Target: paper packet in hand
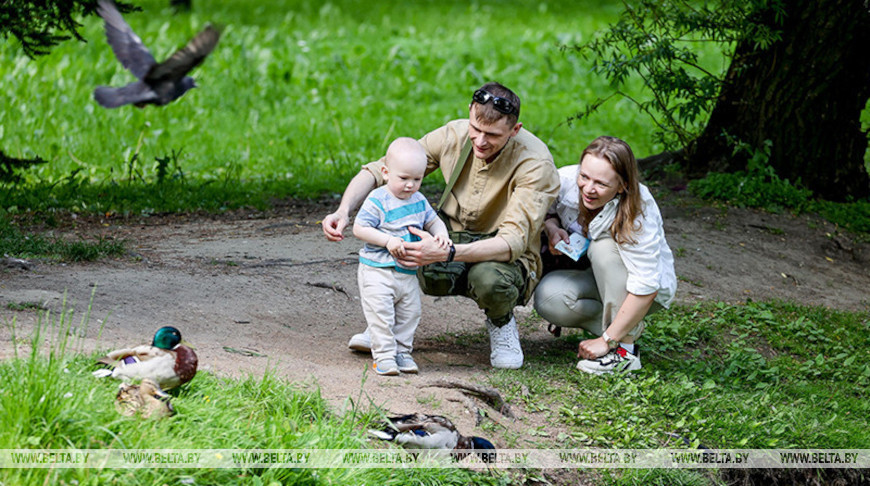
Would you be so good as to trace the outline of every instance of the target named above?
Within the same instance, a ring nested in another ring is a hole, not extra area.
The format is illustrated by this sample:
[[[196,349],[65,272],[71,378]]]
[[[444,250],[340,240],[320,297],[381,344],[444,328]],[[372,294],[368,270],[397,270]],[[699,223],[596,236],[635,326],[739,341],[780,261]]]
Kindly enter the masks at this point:
[[[572,233],[569,237],[569,242],[566,243],[564,240],[558,242],[554,247],[570,258],[575,261],[579,260],[586,252],[588,248],[590,240],[586,238],[580,233]]]

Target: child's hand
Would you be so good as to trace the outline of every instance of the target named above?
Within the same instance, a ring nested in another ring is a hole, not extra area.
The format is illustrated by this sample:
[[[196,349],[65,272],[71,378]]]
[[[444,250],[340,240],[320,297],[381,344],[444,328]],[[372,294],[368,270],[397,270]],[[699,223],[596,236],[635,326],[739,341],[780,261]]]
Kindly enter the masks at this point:
[[[434,239],[438,244],[440,248],[448,248],[453,244],[449,237],[446,235],[437,234],[439,235],[434,235]]]
[[[387,243],[386,247],[390,253],[394,258],[399,258],[404,257],[405,253],[404,242],[401,238],[397,237],[390,237]]]

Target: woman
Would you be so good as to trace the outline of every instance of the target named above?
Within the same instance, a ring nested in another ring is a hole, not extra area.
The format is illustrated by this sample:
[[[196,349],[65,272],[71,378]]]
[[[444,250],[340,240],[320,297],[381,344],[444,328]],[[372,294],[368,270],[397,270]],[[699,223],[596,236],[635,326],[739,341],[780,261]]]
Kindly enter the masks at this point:
[[[590,240],[587,253],[592,268],[584,270],[557,270],[546,274],[535,290],[535,308],[540,315],[555,326],[580,327],[599,337],[579,343],[577,368],[582,371],[597,374],[641,369],[637,340],[644,329],[643,317],[671,304],[676,290],[673,255],[665,239],[660,211],[647,187],[640,183],[637,162],[628,144],[616,137],[602,136],[594,140],[582,153],[579,165],[560,168],[561,190],[544,225],[549,251],[554,254],[562,254],[554,246],[560,241],[568,241],[570,232],[579,231]]]

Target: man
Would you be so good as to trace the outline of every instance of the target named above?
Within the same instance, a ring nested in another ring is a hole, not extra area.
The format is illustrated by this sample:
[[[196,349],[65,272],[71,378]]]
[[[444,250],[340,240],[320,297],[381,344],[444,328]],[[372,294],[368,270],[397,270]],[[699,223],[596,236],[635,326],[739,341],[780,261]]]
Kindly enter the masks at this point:
[[[443,249],[428,233],[410,229],[421,240],[405,244],[405,256],[398,261],[402,266],[411,267],[446,261],[466,262],[461,288],[454,290],[454,294],[472,298],[486,314],[491,346],[492,367],[514,369],[523,366],[523,355],[513,308],[528,301],[541,273],[540,243],[541,227],[548,208],[558,194],[560,181],[551,155],[545,144],[519,124],[520,100],[511,90],[497,83],[487,83],[475,92],[469,108],[469,119],[454,120],[424,136],[420,141],[427,153],[427,174],[439,168],[448,182],[466,144],[470,139],[471,153],[441,210],[451,230],[496,234],[492,237]],[[375,187],[384,184],[380,168],[385,163],[383,159],[365,165],[349,184],[336,211],[323,219],[322,228],[328,240],[339,241],[353,211],[360,207],[366,195]],[[371,347],[368,333],[354,335],[348,346],[366,352]],[[426,282],[420,281],[425,292]]]

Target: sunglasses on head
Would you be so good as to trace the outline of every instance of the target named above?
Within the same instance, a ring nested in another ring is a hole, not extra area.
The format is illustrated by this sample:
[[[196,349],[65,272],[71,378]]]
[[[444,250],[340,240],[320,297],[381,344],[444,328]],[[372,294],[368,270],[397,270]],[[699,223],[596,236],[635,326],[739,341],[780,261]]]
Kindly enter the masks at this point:
[[[502,114],[519,116],[519,111],[515,105],[509,100],[505,98],[495,96],[488,92],[482,89],[477,89],[473,95],[473,102],[484,105],[491,101],[493,102],[493,107]]]

